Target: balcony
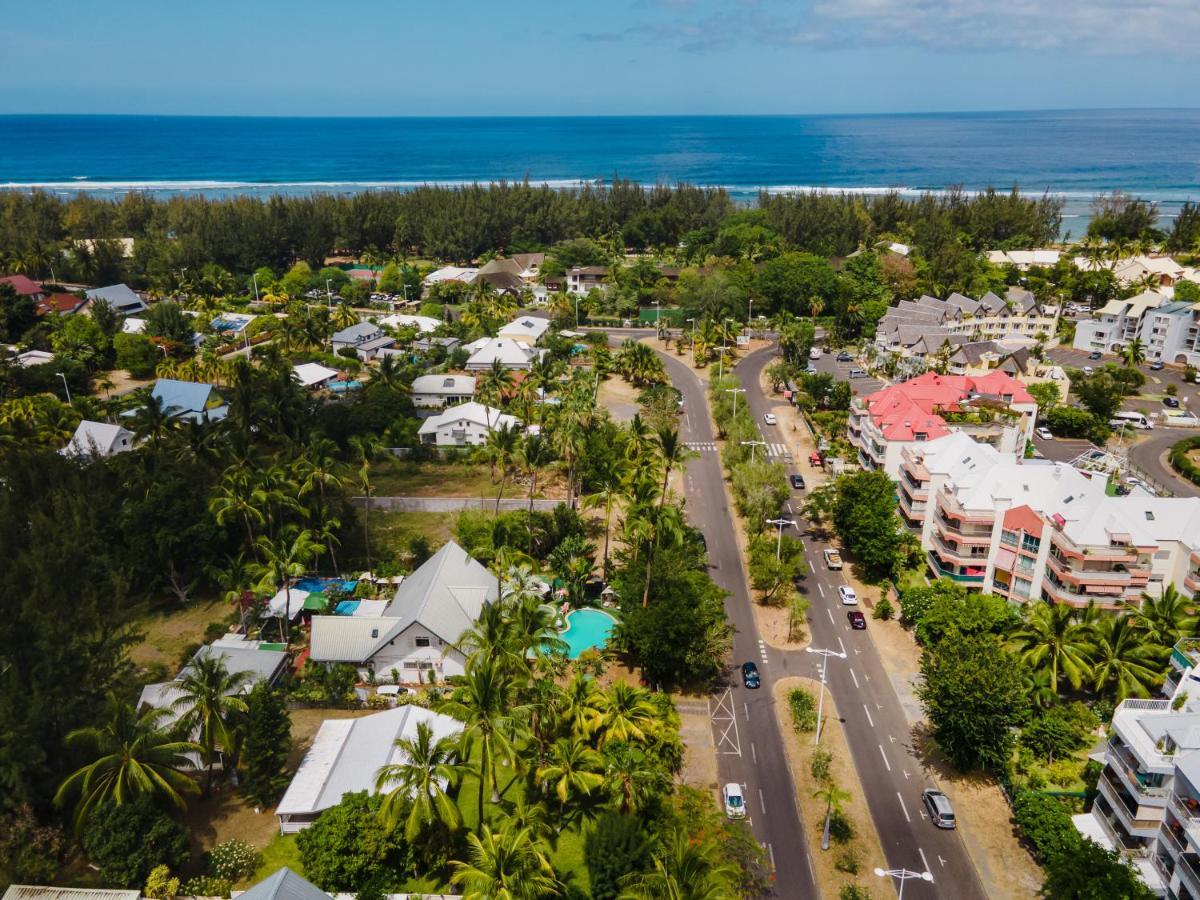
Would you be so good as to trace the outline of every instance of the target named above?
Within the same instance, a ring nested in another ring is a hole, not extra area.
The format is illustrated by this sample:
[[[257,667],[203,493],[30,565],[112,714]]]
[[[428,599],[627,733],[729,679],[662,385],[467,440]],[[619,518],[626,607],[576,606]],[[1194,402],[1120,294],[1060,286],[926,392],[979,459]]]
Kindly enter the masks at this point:
[[[1127,858],[1143,858],[1149,855],[1153,842],[1131,836],[1125,830],[1120,821],[1111,810],[1106,813],[1102,805],[1098,800],[1092,811],[1093,816],[1099,823],[1120,854]]]
[[[1174,645],[1170,660],[1182,670],[1190,669],[1200,663],[1200,638],[1182,638]]]
[[[1185,587],[1193,591],[1200,591],[1200,572],[1194,571],[1189,571],[1184,577],[1183,582]]]
[[[977,543],[990,543],[993,529],[989,526],[985,527],[964,527],[961,523],[947,517],[943,511],[939,510],[936,519],[938,525],[948,536]]]
[[[1106,769],[1101,775],[1098,782],[1100,793],[1114,811],[1122,826],[1134,837],[1153,837],[1160,827],[1162,819],[1158,817],[1151,818],[1139,817],[1139,805],[1124,786],[1115,782],[1107,769]]]
[[[1051,602],[1060,602],[1075,607],[1085,607],[1090,603],[1095,603],[1099,609],[1120,609],[1125,598],[1124,593],[1112,595],[1097,594],[1071,590],[1048,577],[1043,579],[1042,586],[1044,598]]]
[[[1177,821],[1183,830],[1189,846],[1195,848],[1200,848],[1200,802],[1193,808],[1186,804],[1177,793],[1173,793],[1168,801],[1167,808]]]
[[[1132,563],[1136,562],[1138,557],[1135,547],[1112,546],[1107,548],[1087,547],[1085,551],[1078,548],[1062,535],[1055,532],[1052,538],[1053,546],[1058,555],[1079,559]]]
[[[1147,785],[1146,780],[1151,776],[1141,771],[1142,764],[1129,748],[1113,738],[1108,744],[1109,756],[1108,761],[1110,766],[1117,770],[1127,788],[1134,794],[1140,805],[1165,806],[1170,793],[1169,787]]]
[[[1200,893],[1200,859],[1193,853],[1184,853],[1177,857],[1175,871],[1188,886],[1188,888],[1193,894]]]
[[[952,545],[946,542],[940,533],[935,529],[933,533],[933,542],[943,560],[947,558],[952,562],[956,562],[966,565],[986,566],[987,556],[987,547],[980,548],[983,552],[976,554],[968,548]]]
[[[947,577],[957,582],[969,585],[981,585],[984,579],[984,571],[977,566],[977,573],[960,573],[946,566],[939,558],[936,551],[931,551],[926,555],[931,568],[936,575]]]

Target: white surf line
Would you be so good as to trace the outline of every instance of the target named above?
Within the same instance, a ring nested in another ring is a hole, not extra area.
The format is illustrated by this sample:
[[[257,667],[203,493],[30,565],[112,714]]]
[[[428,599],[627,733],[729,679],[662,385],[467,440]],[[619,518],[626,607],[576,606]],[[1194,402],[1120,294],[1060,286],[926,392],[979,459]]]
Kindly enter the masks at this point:
[[[903,799],[900,793],[896,791],[896,795],[901,806],[907,822],[911,823],[911,818],[904,803]]]
[[[891,768],[883,748],[881,744],[878,747],[888,772],[891,772]]]
[[[864,711],[868,719],[869,724],[873,729],[874,725],[873,720],[866,704],[863,704]]]
[[[859,684],[856,677],[854,670],[851,668],[849,671],[856,688],[859,689]]]

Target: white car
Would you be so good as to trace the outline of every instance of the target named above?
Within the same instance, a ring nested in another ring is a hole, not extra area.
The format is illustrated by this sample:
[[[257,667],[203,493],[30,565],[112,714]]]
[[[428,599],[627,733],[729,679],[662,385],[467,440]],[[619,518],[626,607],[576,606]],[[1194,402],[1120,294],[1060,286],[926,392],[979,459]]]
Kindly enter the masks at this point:
[[[1045,427],[1040,427],[1036,429],[1036,436],[1044,440],[1053,440],[1053,435],[1049,429]]]
[[[776,425],[777,421],[776,416],[772,413],[765,413],[764,416],[764,422],[769,425]]]
[[[842,584],[838,589],[839,596],[843,605],[857,605],[857,596],[853,588]]]
[[[730,818],[741,818],[746,816],[746,808],[741,787],[738,783],[727,783],[723,790],[726,815]]]

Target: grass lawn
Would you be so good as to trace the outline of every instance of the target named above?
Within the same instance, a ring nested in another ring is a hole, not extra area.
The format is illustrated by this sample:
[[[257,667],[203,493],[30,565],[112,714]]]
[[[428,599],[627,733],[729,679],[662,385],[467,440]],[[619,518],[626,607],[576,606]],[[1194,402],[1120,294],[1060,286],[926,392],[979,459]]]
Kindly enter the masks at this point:
[[[135,622],[137,629],[145,634],[143,640],[132,648],[130,656],[134,664],[140,667],[157,664],[165,665],[172,676],[182,663],[181,657],[187,646],[203,643],[205,630],[210,623],[224,621],[231,611],[230,607],[218,600],[195,600],[185,606],[176,606],[166,611],[147,612]]]
[[[470,463],[415,462],[399,460],[386,460],[372,466],[373,489],[376,496],[476,496],[495,497],[500,485],[493,483],[489,466]],[[511,478],[505,488],[505,496],[521,496],[522,490],[513,484]]]
[[[414,536],[424,535],[435,550],[451,538],[458,513],[386,511],[373,509],[370,518],[370,531],[373,549],[385,556],[389,553],[402,556],[408,552],[409,543]]]
[[[276,871],[282,866],[286,866],[303,877],[304,872],[295,834],[284,835],[276,834],[274,838],[261,850],[263,862],[259,869],[244,884],[255,884]]]
[[[896,582],[897,588],[902,592],[910,588],[927,586],[927,568],[923,565],[916,568],[905,569]]]

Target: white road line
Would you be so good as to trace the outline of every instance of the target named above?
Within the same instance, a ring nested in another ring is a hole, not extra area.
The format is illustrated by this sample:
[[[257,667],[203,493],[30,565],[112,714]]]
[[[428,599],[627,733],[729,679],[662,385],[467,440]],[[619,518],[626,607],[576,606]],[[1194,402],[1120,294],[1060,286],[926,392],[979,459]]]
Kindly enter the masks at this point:
[[[755,744],[752,742],[751,746],[752,752],[753,763],[757,766],[757,760]]]
[[[748,703],[744,703],[744,715],[748,725],[750,721],[748,710]]]
[[[776,867],[772,844],[768,843],[767,847],[771,864],[773,871]]]
[[[907,822],[911,823],[911,818],[904,803],[903,799],[900,793],[896,791],[896,795],[898,799],[903,811]]]
[[[919,847],[918,850],[923,862],[926,873],[927,872],[931,871],[927,860],[924,853],[923,849]]]
[[[840,649],[843,655],[846,655],[846,649],[843,642],[841,637],[839,635],[838,640]]]
[[[818,588],[821,596],[824,598],[825,594],[823,585],[819,583],[818,584]]]
[[[859,689],[859,684],[853,669],[852,668],[849,670],[853,681],[855,685],[856,689]]]
[[[833,616],[831,611],[827,608],[826,610],[831,624],[836,624]]]
[[[892,771],[891,770],[890,764],[888,761],[882,745],[878,745],[882,757],[888,772]]]
[[[863,707],[870,725],[873,729],[874,725],[873,720],[869,711],[866,705],[864,703]]]
[[[761,787],[759,788],[758,793],[760,801],[760,810],[761,814],[765,816],[765,803]]]

